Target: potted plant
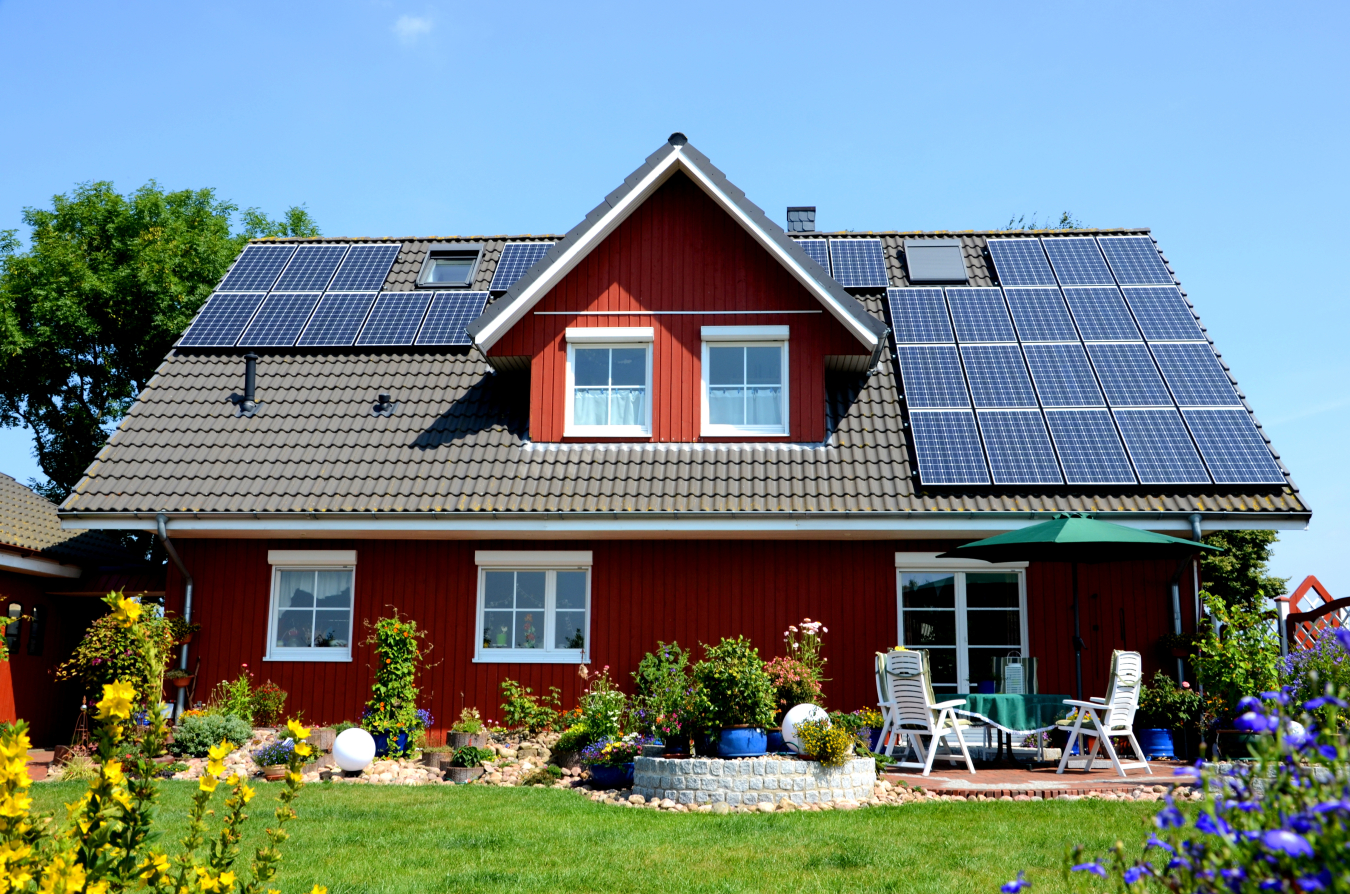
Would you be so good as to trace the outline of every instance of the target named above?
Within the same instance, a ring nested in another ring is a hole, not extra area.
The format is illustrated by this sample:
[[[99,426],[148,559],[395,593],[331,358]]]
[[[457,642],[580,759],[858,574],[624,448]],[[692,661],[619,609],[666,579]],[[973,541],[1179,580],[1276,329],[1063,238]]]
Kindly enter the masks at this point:
[[[201,630],[201,625],[196,623],[190,623],[179,617],[165,619],[175,645],[185,645],[191,642],[195,633]]]
[[[581,762],[590,768],[592,786],[601,789],[614,789],[629,787],[633,781],[635,757],[642,755],[644,746],[651,743],[650,739],[632,735],[616,741],[603,740],[593,743],[581,751]]]
[[[189,685],[194,677],[188,671],[181,669],[172,669],[165,672],[165,680],[177,688],[183,688]]]
[[[652,735],[664,745],[666,755],[673,758],[687,757],[689,753],[690,738],[680,711],[676,708],[657,715],[648,722]]]
[[[496,755],[492,751],[470,745],[454,749],[448,761],[448,765],[442,764],[452,782],[463,784],[481,776],[484,772],[484,763],[493,759]]]
[[[253,761],[261,768],[266,780],[270,782],[284,779],[290,761],[295,751],[295,741],[291,739],[284,739],[271,742],[252,752]]]
[[[830,719],[806,720],[796,725],[797,734],[802,744],[801,758],[818,761],[824,766],[833,767],[843,766],[853,754],[856,740],[856,736],[841,724],[832,723]]]
[[[448,744],[453,748],[460,748],[470,746],[481,748],[487,746],[487,738],[486,729],[478,710],[474,708],[464,708],[461,712],[459,719],[451,725]]]
[[[1134,726],[1145,757],[1175,757],[1178,748],[1173,735],[1184,728],[1194,728],[1198,725],[1203,709],[1203,699],[1185,683],[1181,687],[1159,670],[1151,682],[1141,688]]]
[[[725,758],[763,755],[767,749],[766,727],[771,725],[774,713],[774,687],[757,652],[748,639],[739,636],[734,639],[723,639],[717,646],[705,647],[705,659],[695,665],[693,675],[706,709],[711,728],[718,730],[718,754]]]

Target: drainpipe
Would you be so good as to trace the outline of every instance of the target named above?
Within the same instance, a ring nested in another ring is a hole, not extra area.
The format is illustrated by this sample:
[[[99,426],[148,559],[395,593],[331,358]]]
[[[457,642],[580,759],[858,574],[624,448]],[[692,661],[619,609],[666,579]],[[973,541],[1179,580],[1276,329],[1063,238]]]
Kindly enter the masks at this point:
[[[185,623],[191,623],[193,589],[193,579],[180,557],[174,545],[169,539],[166,529],[166,516],[162,513],[156,516],[158,534],[168,555],[185,579],[185,598],[183,616]],[[181,716],[186,706],[187,687],[179,687],[176,698],[176,717]],[[183,644],[180,651],[180,669],[188,670],[189,644]]]

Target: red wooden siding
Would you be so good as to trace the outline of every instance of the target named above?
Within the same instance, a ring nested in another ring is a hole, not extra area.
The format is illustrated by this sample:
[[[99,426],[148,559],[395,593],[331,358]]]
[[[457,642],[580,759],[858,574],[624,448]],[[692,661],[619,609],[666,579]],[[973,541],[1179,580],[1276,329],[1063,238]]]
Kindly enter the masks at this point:
[[[558,685],[566,707],[575,704],[579,682],[573,665],[479,664],[472,663],[476,590],[475,549],[589,549],[593,551],[591,656],[596,667],[606,665],[624,689],[631,689],[631,671],[659,639],[689,647],[737,634],[749,635],[765,658],[782,653],[782,630],[805,616],[825,622],[829,705],[847,710],[875,702],[871,655],[896,643],[895,551],[932,551],[948,544],[931,541],[597,541],[591,542],[305,541],[306,549],[357,548],[355,661],[348,663],[263,663],[270,581],[267,548],[296,548],[293,540],[182,541],[179,546],[195,578],[194,618],[204,626],[192,645],[192,660],[202,659],[197,697],[202,700],[217,681],[236,675],[245,662],[260,680],[270,678],[291,693],[288,710],[303,709],[309,721],[328,722],[355,718],[368,694],[370,673],[361,622],[396,607],[428,630],[434,665],[422,679],[426,702],[443,730],[465,704],[498,718],[500,680],[511,677],[541,692]],[[1151,644],[1170,627],[1170,562],[1081,567],[1085,694],[1103,694],[1110,649],[1125,647],[1144,652],[1149,675],[1158,662]],[[1027,578],[1030,651],[1040,659],[1040,689],[1047,693],[1073,693],[1072,615],[1067,564],[1031,567]],[[168,585],[171,605],[181,604],[182,582],[172,568]],[[1187,585],[1182,584],[1187,627],[1192,630]]]
[[[825,431],[824,357],[830,355],[867,353],[861,344],[737,223],[683,174],[676,174],[597,247],[490,350],[490,355],[531,357],[530,434],[538,442],[563,441],[566,361],[565,328],[583,326],[653,326],[652,437],[655,442],[700,441],[701,325],[789,325],[789,440],[822,441]],[[651,311],[760,311],[765,310],[807,310],[808,314],[684,315],[642,314],[571,316],[579,312]]]

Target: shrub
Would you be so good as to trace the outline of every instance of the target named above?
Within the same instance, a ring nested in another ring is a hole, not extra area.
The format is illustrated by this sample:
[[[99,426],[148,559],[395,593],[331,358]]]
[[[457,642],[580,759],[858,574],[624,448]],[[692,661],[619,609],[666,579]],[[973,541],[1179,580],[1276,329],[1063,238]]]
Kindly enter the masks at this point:
[[[288,693],[269,680],[252,691],[251,697],[252,719],[254,723],[266,727],[275,727],[282,721],[284,706]]]
[[[195,757],[207,756],[210,749],[223,741],[238,743],[248,742],[252,735],[252,727],[247,721],[233,715],[223,714],[213,714],[184,717],[174,729],[174,740],[169,747],[174,754]]]
[[[799,704],[814,704],[823,706],[823,692],[819,681],[807,666],[797,659],[789,657],[778,657],[766,664],[764,668],[770,679],[774,690],[774,723],[780,725],[787,711]]]
[[[562,772],[560,768],[552,765],[535,768],[519,778],[519,785],[528,786],[538,784],[551,785],[561,778]]]
[[[208,701],[207,709],[209,713],[234,716],[242,719],[252,726],[254,718],[252,675],[247,664],[242,664],[239,676],[233,680],[223,680],[216,684]]]
[[[477,767],[495,758],[495,754],[492,750],[478,748],[474,746],[464,746],[453,751],[451,766],[460,767]]]
[[[757,651],[747,639],[738,636],[734,639],[724,639],[716,646],[705,646],[705,658],[694,666],[693,677],[698,686],[699,713],[704,721],[719,729],[739,725],[766,727],[772,723],[774,712],[774,689]]]
[[[351,721],[345,720],[333,725],[334,733],[335,737],[348,729],[356,728],[360,728],[361,724]]]
[[[583,723],[575,723],[562,733],[551,750],[556,753],[574,753],[581,750],[595,740],[591,737],[587,726]]]
[[[485,728],[477,708],[463,708],[460,717],[451,727],[451,731],[456,733],[474,735],[482,732]]]
[[[683,711],[690,687],[688,655],[676,642],[669,643],[659,642],[657,650],[646,654],[632,674],[635,685],[633,708],[639,730],[644,733],[671,734],[670,720],[679,716]],[[658,731],[651,725],[660,717],[667,723],[667,729]],[[676,720],[675,732],[679,725]]]
[[[548,696],[535,697],[531,688],[523,686],[510,678],[501,681],[500,688],[505,701],[501,706],[505,723],[510,728],[524,731],[531,736],[543,730],[551,728],[558,718],[559,712],[560,691],[555,687],[550,687],[550,692]]]
[[[855,735],[843,727],[826,720],[803,721],[795,727],[802,744],[802,753],[817,760],[824,766],[835,767],[844,765],[851,755],[856,742]]]
[[[1333,693],[1350,687],[1350,651],[1337,637],[1333,628],[1328,627],[1320,631],[1321,635],[1312,649],[1294,649],[1285,659],[1281,667],[1282,681],[1290,687],[1295,701],[1302,703],[1326,694],[1328,686]],[[1330,707],[1326,706],[1313,710],[1322,725],[1329,725]],[[1347,722],[1347,715],[1338,713],[1342,725]]]
[[[376,621],[365,643],[375,646],[375,678],[362,720],[364,727],[373,734],[387,734],[393,739],[401,733],[411,733],[423,727],[416,704],[419,693],[415,678],[423,659],[421,644],[424,633],[413,620],[400,618],[396,609],[394,615]]]
[[[588,687],[583,691],[579,705],[582,721],[593,741],[603,738],[618,738],[623,732],[626,697],[609,678],[607,665],[599,674],[589,674],[583,665],[579,670]]]
[[[155,614],[153,608],[149,611],[140,608],[131,627],[125,626],[117,614],[109,614],[92,622],[72,656],[55,670],[56,680],[78,680],[89,694],[100,693],[103,686],[118,680],[130,682],[138,694],[137,708],[143,709],[160,701],[161,690],[160,679],[167,664],[173,636],[169,622]],[[142,636],[154,645],[150,651],[136,647]],[[119,592],[115,594],[119,599],[127,599]],[[157,665],[151,665],[152,654]],[[130,600],[139,608],[140,602]]]
[[[1203,699],[1201,695],[1187,686],[1182,687],[1161,671],[1156,671],[1152,681],[1141,688],[1134,727],[1141,729],[1148,728],[1177,730],[1184,728],[1197,728],[1203,714]]]
[[[1278,683],[1280,656],[1278,639],[1270,622],[1274,614],[1227,603],[1203,591],[1201,597],[1209,614],[1198,653],[1193,659],[1199,680],[1214,703],[1212,709],[1222,725],[1236,716],[1236,705],[1245,696],[1274,689]]]

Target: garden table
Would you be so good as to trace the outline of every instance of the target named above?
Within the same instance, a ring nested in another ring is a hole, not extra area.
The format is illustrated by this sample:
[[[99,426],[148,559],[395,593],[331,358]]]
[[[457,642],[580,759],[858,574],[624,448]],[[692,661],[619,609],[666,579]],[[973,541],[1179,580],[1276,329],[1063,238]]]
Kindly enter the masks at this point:
[[[1013,735],[1038,734],[1037,747],[1038,754],[1042,751],[1039,733],[1054,728],[1055,720],[1067,712],[1063,702],[1070,696],[1050,694],[988,694],[972,693],[965,696],[966,704],[964,709],[957,709],[957,713],[984,723],[998,734],[998,758],[1002,759],[1006,735],[1007,741],[1007,755],[1011,757],[1012,739]]]

